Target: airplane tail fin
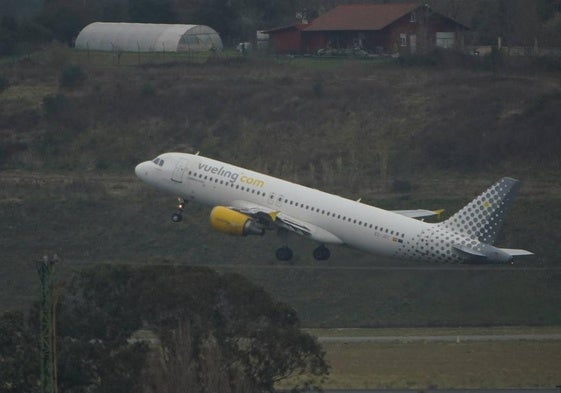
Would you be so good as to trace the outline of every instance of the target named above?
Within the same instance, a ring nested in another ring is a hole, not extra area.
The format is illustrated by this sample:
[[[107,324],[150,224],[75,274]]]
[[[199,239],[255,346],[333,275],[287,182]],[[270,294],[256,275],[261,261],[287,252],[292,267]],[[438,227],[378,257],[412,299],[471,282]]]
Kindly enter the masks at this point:
[[[504,177],[448,219],[440,224],[450,230],[470,236],[475,237],[480,241],[487,244],[493,244],[502,225],[504,219],[517,193],[520,183],[518,180],[508,177]]]

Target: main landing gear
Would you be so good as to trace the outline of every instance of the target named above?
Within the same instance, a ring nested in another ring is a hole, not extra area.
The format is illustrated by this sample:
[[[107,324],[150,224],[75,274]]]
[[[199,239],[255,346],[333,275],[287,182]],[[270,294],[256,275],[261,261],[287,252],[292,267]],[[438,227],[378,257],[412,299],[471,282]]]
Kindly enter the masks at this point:
[[[293,256],[293,252],[290,248],[286,246],[282,246],[276,250],[276,256],[277,260],[282,261],[289,261],[291,260]]]
[[[320,245],[320,246],[313,250],[313,258],[319,261],[323,261],[329,259],[330,255],[330,250],[326,247],[324,245]]]
[[[313,258],[319,261],[324,261],[329,259],[330,255],[330,250],[323,245],[321,245],[315,249],[314,248],[313,254]],[[286,246],[282,246],[276,250],[276,256],[277,260],[282,261],[290,261],[293,256],[293,252],[290,248]]]
[[[187,202],[182,198],[178,198],[179,203],[177,209],[177,211],[172,214],[171,218],[172,222],[177,223],[182,221],[183,217],[183,213],[185,206]]]

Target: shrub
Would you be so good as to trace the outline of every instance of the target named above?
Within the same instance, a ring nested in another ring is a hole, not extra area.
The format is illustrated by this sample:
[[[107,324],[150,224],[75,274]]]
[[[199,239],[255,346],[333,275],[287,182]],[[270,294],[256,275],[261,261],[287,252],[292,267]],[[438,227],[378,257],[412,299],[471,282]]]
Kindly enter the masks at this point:
[[[318,78],[314,81],[312,89],[314,94],[316,98],[322,98],[324,94],[324,87],[323,80],[320,78]]]
[[[67,88],[73,88],[82,86],[86,78],[86,75],[81,66],[74,64],[66,67],[63,70],[60,77],[59,82],[60,87]]]
[[[61,113],[65,106],[66,102],[66,96],[63,94],[55,94],[53,95],[48,95],[43,98],[43,109],[46,116],[53,116]]]
[[[142,86],[141,91],[142,95],[147,96],[153,96],[155,93],[155,89],[151,82],[145,82]]]
[[[406,180],[395,179],[393,182],[392,187],[392,191],[402,193],[407,193],[412,191],[414,187],[410,181]]]
[[[7,89],[7,88],[9,85],[8,79],[2,76],[0,76],[0,93]]]

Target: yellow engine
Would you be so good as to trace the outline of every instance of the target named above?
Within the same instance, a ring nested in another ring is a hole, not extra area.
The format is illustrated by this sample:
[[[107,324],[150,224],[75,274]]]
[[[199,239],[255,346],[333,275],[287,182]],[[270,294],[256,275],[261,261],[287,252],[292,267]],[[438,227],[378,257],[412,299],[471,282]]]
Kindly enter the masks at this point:
[[[265,231],[263,227],[256,222],[250,217],[244,214],[222,206],[215,206],[211,212],[210,217],[210,222],[212,227],[217,230],[224,233],[236,236],[259,235],[263,235]]]

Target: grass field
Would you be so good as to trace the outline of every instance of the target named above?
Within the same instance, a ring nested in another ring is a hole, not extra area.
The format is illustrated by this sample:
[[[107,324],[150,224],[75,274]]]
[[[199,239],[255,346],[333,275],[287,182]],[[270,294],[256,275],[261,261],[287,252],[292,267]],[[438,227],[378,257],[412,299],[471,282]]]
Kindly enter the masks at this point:
[[[521,341],[511,342],[427,343],[420,342],[402,343],[358,343],[354,344],[332,343],[323,345],[332,368],[331,374],[324,388],[498,388],[521,387],[555,387],[561,380],[561,341],[537,342]]]
[[[561,380],[561,341],[458,342],[428,342],[354,343],[332,342],[323,344],[332,371],[322,386],[326,389],[350,388],[359,389],[372,389],[389,388],[393,389],[464,388],[506,388],[555,387]],[[318,329],[308,330],[313,334],[319,336],[376,336],[399,335],[404,336],[490,334],[544,334],[561,332],[561,327],[500,327],[484,328],[458,328],[430,329],[426,328],[396,329]]]

